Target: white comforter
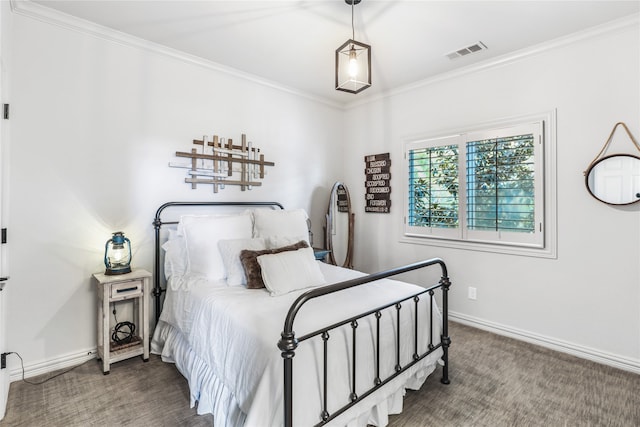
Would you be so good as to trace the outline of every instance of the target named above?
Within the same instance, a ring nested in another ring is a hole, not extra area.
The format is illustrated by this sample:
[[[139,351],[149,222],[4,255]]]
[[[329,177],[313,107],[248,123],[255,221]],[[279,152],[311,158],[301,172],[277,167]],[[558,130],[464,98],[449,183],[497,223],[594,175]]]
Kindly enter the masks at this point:
[[[266,290],[248,290],[243,287],[229,287],[197,278],[180,277],[170,280],[160,323],[153,334],[152,351],[162,355],[164,360],[174,362],[189,382],[192,406],[198,401],[198,413],[214,413],[214,427],[235,426],[281,426],[283,422],[283,363],[277,344],[288,308],[304,290],[272,298]],[[322,297],[310,302],[299,312],[294,328],[297,337],[348,317],[416,293],[423,288],[398,281],[383,280]],[[401,412],[404,388],[419,388],[443,353],[438,350],[334,420],[330,425],[386,425],[387,414]],[[319,422],[322,408],[322,340],[317,338],[299,344],[294,361],[294,426],[314,425]],[[329,358],[328,409],[330,413],[347,402],[351,387],[352,328],[348,325],[330,333]],[[357,351],[356,394],[371,387],[375,374],[373,351],[375,343],[375,318],[371,315],[368,320],[360,320],[357,329]],[[381,377],[383,381],[393,370],[395,365],[396,309],[382,313],[381,348],[388,346],[381,357]],[[413,301],[404,303],[401,309],[401,366],[407,365],[413,358]],[[328,284],[364,275],[364,274],[320,263]],[[419,351],[424,352],[428,343],[429,332],[428,323],[424,323],[420,330]],[[420,323],[428,321],[428,296],[424,295],[419,302]],[[433,335],[435,344],[440,341],[440,316],[436,308],[434,315]]]

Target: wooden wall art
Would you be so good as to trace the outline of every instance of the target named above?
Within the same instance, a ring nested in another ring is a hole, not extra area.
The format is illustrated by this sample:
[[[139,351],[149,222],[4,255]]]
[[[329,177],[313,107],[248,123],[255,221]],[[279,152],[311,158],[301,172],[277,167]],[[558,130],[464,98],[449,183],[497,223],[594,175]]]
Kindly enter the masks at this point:
[[[390,180],[391,179],[390,168],[391,162],[389,152],[383,154],[369,155],[364,157],[365,165],[365,197],[366,199],[365,212],[389,213],[391,204],[390,195],[391,191]]]
[[[185,179],[185,183],[191,183],[192,189],[196,189],[198,184],[208,184],[213,185],[214,194],[227,185],[233,185],[240,186],[242,191],[251,190],[253,186],[261,186],[262,184],[259,180],[264,179],[265,173],[265,166],[274,166],[275,163],[266,161],[258,148],[254,147],[251,141],[247,142],[246,134],[241,134],[241,145],[234,145],[232,139],[219,138],[216,134],[211,141],[205,134],[202,140],[193,140],[194,148],[189,152],[176,151],[176,157],[191,159],[189,163],[170,162],[168,166],[188,169],[188,175]]]

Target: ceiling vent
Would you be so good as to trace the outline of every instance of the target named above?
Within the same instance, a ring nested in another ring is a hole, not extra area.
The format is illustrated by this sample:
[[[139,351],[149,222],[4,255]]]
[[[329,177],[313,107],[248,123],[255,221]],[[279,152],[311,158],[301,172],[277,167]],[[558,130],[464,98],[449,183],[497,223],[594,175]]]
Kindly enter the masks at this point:
[[[487,49],[487,46],[481,42],[477,42],[473,44],[446,54],[447,57],[452,60],[458,58]]]

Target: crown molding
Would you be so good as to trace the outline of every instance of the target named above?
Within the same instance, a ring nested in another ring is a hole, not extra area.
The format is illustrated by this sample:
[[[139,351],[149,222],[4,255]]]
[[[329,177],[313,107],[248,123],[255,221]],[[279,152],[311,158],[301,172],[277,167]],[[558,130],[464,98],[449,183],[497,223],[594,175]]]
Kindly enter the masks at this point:
[[[10,0],[12,12],[17,14],[73,31],[78,32],[111,42],[126,46],[135,48],[170,57],[184,62],[238,78],[260,85],[297,96],[338,109],[344,109],[344,105],[296,89],[228,66],[193,55],[119,31],[53,9],[28,0]]]
[[[640,28],[640,14],[634,14],[593,27],[532,46],[465,67],[447,72],[375,95],[354,101],[345,105],[345,109],[349,109],[415,90],[438,83],[485,70],[499,67],[524,60],[537,55],[586,40],[604,36],[614,33]]]
[[[447,72],[374,95],[361,97],[356,100],[344,104],[321,97],[227,66],[122,32],[55,10],[28,0],[10,0],[11,8],[14,13],[67,29],[90,35],[97,38],[171,57],[175,59],[280,91],[304,98],[336,109],[347,110],[441,82],[474,73],[514,63],[545,52],[585,40],[635,28],[640,25],[640,14],[635,14],[513,52],[472,65]]]

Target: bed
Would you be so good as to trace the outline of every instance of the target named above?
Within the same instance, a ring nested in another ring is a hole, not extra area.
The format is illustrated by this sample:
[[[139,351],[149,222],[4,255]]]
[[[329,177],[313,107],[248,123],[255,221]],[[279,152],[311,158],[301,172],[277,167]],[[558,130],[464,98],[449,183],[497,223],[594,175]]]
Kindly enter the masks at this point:
[[[405,389],[419,389],[428,376],[441,364],[442,383],[448,384],[448,355],[447,294],[450,284],[444,262],[439,259],[426,260],[370,275],[317,261],[309,244],[306,213],[300,210],[286,210],[276,202],[169,202],[159,207],[154,220],[156,239],[154,290],[156,306],[156,324],[151,347],[164,361],[173,363],[189,383],[191,406],[197,406],[198,414],[213,413],[215,427],[234,426],[385,426],[389,415],[401,412]],[[441,280],[430,286],[420,286],[390,279],[394,275],[414,270],[438,268]],[[168,211],[181,212],[168,219]],[[440,303],[436,303],[436,292],[441,292]],[[195,214],[184,214],[194,208]]]

